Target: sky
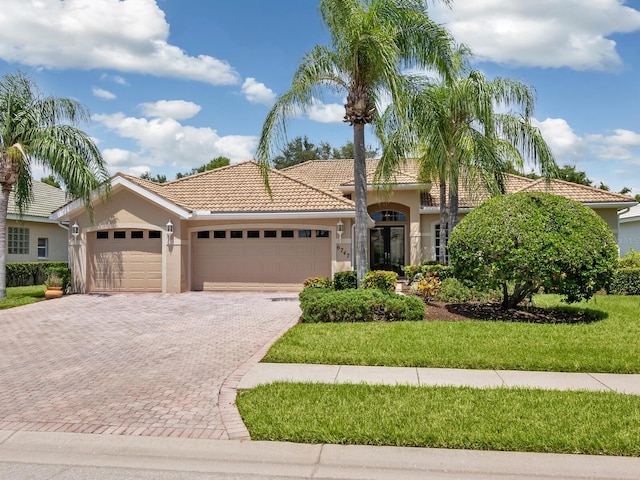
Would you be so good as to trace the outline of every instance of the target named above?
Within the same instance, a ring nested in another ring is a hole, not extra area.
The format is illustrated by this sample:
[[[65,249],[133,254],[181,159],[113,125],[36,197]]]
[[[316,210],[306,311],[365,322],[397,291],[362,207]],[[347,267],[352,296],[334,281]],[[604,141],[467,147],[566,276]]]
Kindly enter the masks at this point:
[[[4,0],[0,12],[0,75],[22,71],[35,80],[45,94],[76,99],[91,111],[91,123],[80,126],[94,138],[112,172],[163,174],[170,179],[221,155],[234,162],[252,160],[264,120],[276,98],[288,90],[293,74],[305,54],[316,45],[328,45],[329,37],[318,11],[317,0]],[[430,16],[450,30],[456,40],[469,46],[475,55],[472,66],[492,78],[500,76],[523,81],[537,90],[537,102],[532,122],[540,128],[559,165],[574,165],[598,185],[601,181],[615,191],[627,187],[640,194],[640,96],[637,91],[640,68],[640,0],[454,0],[451,9],[429,1]],[[306,135],[315,144],[325,141],[338,148],[352,139],[352,129],[343,122],[345,94],[341,92],[327,92],[308,110],[300,114],[288,124],[288,139]],[[35,165],[33,175],[37,179],[50,173]],[[372,134],[368,131],[367,144],[376,145]]]

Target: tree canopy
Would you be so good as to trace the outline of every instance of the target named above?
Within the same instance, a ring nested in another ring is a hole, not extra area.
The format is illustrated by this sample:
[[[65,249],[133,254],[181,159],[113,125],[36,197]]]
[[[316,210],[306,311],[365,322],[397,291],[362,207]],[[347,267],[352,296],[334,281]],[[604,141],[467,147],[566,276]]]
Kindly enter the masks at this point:
[[[307,136],[301,137],[299,136],[288,142],[281,154],[273,159],[273,164],[276,169],[286,168],[310,160],[345,159],[354,159],[354,145],[352,141],[347,142],[342,146],[337,148],[324,141],[317,145],[310,141]],[[373,158],[377,156],[378,150],[370,146],[365,149],[366,158]]]

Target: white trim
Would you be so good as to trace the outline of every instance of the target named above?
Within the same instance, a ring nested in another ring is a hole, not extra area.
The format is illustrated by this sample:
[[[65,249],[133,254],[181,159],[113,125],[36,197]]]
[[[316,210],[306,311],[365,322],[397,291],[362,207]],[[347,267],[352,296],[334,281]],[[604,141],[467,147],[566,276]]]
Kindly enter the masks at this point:
[[[418,190],[422,192],[428,192],[431,190],[433,183],[414,183],[412,184],[392,184],[391,183],[392,187],[391,191],[400,190],[404,191],[411,190]],[[387,185],[383,184],[367,184],[367,191],[382,191],[387,190]],[[342,185],[338,187],[341,192],[351,193],[355,191],[355,185]]]
[[[355,218],[355,210],[336,211],[286,212],[245,212],[223,213],[216,213],[209,211],[195,211],[189,220],[225,220],[229,221],[236,220],[270,220],[285,219],[283,220],[308,219],[349,218]]]
[[[614,208],[618,209],[633,206],[629,204],[632,202],[579,202],[591,208]],[[634,204],[638,204],[635,201]]]
[[[126,188],[148,200],[184,219],[188,219],[192,216],[191,212],[160,196],[122,177],[115,177],[111,184],[112,188],[111,195],[116,187]],[[85,209],[84,201],[80,199],[76,199],[68,204],[53,212],[49,218],[55,221],[64,218],[68,220],[74,212]],[[99,198],[98,192],[93,193],[92,202]]]
[[[29,216],[24,216],[20,217],[15,214],[7,214],[7,220],[11,220],[21,222],[48,223],[46,224],[58,223],[58,221],[54,220],[49,217]]]
[[[439,207],[422,207],[422,206],[419,208],[420,214],[438,214],[441,212],[440,211]],[[458,212],[461,213],[468,213],[474,208],[464,207],[462,208],[458,208]]]

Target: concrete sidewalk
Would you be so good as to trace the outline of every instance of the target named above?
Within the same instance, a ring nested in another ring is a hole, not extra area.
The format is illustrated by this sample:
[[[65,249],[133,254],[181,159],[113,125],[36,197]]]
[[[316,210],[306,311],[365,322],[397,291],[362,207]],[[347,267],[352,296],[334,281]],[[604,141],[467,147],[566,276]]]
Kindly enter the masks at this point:
[[[496,370],[476,370],[400,367],[352,366],[305,364],[258,363],[249,370],[239,383],[238,390],[245,390],[261,384],[282,381],[333,383],[364,383],[393,385],[398,384],[406,384],[419,386],[438,385],[468,386],[481,388],[502,387],[525,387],[546,389],[571,390],[612,391],[622,393],[640,395],[640,374],[573,373]]]
[[[171,479],[183,478],[284,479],[362,479],[407,480],[428,478],[433,480],[530,479],[637,479],[640,471],[640,458],[434,449],[413,448],[299,444],[271,442],[104,435],[44,432],[14,432],[0,431],[0,478],[9,479],[29,478],[92,479],[136,478]]]

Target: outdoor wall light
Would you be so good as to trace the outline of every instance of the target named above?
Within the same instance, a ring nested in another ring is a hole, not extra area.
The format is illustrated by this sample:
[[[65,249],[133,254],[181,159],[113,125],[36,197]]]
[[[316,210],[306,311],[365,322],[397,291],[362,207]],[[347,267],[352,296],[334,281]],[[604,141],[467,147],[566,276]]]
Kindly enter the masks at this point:
[[[173,223],[169,220],[166,225],[167,241],[167,245],[169,245],[171,240],[171,238],[174,232],[174,228]]]
[[[78,222],[74,222],[71,229],[72,236],[74,237],[74,241],[75,239],[76,241],[79,234],[79,225],[76,223]]]
[[[344,232],[344,224],[341,219],[337,222],[337,234],[339,238],[340,239],[341,239]]]

